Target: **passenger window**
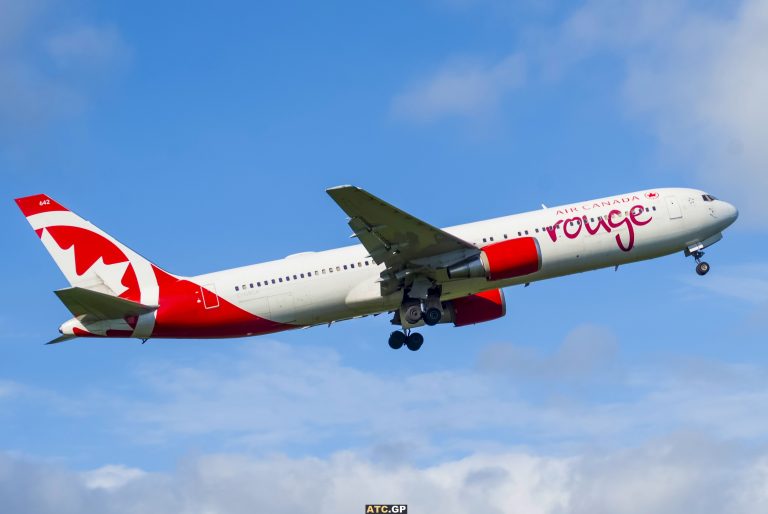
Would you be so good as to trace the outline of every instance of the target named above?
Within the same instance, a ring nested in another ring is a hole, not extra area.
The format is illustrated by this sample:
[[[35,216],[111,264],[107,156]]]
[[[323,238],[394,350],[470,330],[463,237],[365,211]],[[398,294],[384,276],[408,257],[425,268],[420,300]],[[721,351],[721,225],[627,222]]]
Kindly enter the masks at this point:
[[[487,239],[485,238],[482,239],[483,242],[487,242]]]
[[[358,262],[358,267],[362,267],[362,262]]]
[[[351,262],[350,266],[353,270],[355,268],[355,264],[353,262],[352,264]]]
[[[369,261],[365,260],[367,261],[363,261],[365,262],[365,266],[369,266]]]
[[[257,282],[257,287],[261,287],[261,282]]]
[[[286,281],[290,281],[290,276],[287,276],[285,277]]]
[[[277,280],[281,283],[283,282],[283,278],[281,277]]]
[[[336,266],[336,270],[337,272],[341,271],[341,270],[340,266]]]
[[[254,284],[252,283],[249,284],[249,285],[252,290],[254,288]]]
[[[494,240],[494,238],[492,237],[490,237],[490,241],[493,242]]]
[[[652,209],[654,211],[656,211],[656,206],[653,206]]]
[[[522,236],[522,232],[518,231],[518,235],[519,237]]]
[[[504,239],[508,239],[508,237],[506,233],[504,234],[503,235]]]
[[[274,284],[276,283],[275,279],[271,279],[271,283]]]
[[[529,231],[527,230],[525,230],[525,235],[529,235]]]
[[[293,275],[293,279],[296,280],[297,280],[297,275]]]
[[[326,269],[322,269],[322,274],[326,274]]]
[[[535,232],[538,233],[539,233],[539,229],[537,228],[535,228]]]
[[[237,286],[235,286],[235,290],[238,291],[239,291],[239,287]]]
[[[346,270],[348,269],[348,266],[347,265],[343,265],[343,269]]]

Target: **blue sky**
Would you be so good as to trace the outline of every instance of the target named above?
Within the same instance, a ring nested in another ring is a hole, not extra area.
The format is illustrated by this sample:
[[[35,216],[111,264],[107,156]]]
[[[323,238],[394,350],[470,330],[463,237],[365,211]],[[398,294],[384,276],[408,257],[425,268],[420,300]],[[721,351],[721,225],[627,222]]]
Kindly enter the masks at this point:
[[[3,180],[0,225],[6,241],[0,264],[5,293],[0,300],[0,503],[14,512],[295,512],[317,501],[321,512],[353,512],[370,502],[405,502],[416,512],[681,512],[756,512],[767,507],[768,355],[765,345],[768,280],[765,197],[768,192],[768,8],[759,0],[715,2],[665,1],[504,2],[495,0],[432,0],[382,3],[300,2],[201,4],[0,0],[0,170]],[[44,347],[68,315],[51,291],[67,285],[11,199],[43,191],[173,273],[190,275],[349,244],[345,217],[323,190],[346,182],[359,185],[435,225],[443,226],[644,188],[670,186],[698,187],[738,205],[742,217],[706,255],[713,271],[701,279],[683,254],[507,290],[508,312],[505,319],[469,328],[433,327],[421,352],[391,351],[385,342],[391,328],[385,316],[259,338],[220,341],[80,342]]]

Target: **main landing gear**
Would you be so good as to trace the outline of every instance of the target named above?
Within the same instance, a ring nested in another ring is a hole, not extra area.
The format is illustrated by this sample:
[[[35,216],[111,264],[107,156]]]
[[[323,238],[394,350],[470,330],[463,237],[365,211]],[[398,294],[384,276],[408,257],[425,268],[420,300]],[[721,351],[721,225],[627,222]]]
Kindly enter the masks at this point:
[[[691,254],[695,259],[697,263],[696,268],[696,273],[701,276],[705,275],[710,271],[710,266],[708,263],[701,260],[705,252],[699,250],[691,252]]]
[[[419,333],[411,333],[409,329],[406,329],[402,331],[395,331],[390,334],[389,341],[389,346],[395,350],[400,349],[404,344],[410,351],[418,351],[421,347],[424,341],[424,337]]]
[[[437,324],[441,321],[443,314],[441,310],[435,307],[429,307],[423,314],[423,319],[425,323],[429,326],[433,326]]]
[[[411,331],[412,329],[426,325],[431,326],[451,321],[451,312],[447,311],[440,299],[440,289],[432,286],[432,282],[420,283],[415,282],[404,296],[403,302],[397,310],[393,311],[393,316],[391,323],[401,329],[391,333],[388,342],[391,349],[399,349],[405,346],[412,351],[418,351],[424,343],[423,335]],[[414,288],[418,285],[422,287],[420,291]],[[417,294],[413,298],[408,294]]]

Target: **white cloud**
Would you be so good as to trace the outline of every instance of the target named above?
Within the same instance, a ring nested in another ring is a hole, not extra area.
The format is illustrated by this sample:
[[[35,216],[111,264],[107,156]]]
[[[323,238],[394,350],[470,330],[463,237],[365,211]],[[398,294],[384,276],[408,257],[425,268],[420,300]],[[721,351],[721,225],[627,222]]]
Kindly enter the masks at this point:
[[[768,93],[768,11],[768,3],[761,0],[741,0],[717,9],[686,0],[647,0],[616,3],[604,0],[590,0],[564,24],[557,53],[571,61],[601,53],[613,54],[623,62],[627,73],[623,87],[629,113],[650,124],[669,154],[694,163],[699,177],[721,196],[730,197],[738,203],[748,223],[765,228],[768,214],[762,207],[768,191]]]
[[[86,471],[73,471],[54,465],[0,454],[0,504],[14,512],[42,513],[97,512],[178,512],[182,513],[299,512],[311,505],[321,512],[354,512],[368,502],[405,502],[416,512],[503,512],[596,514],[677,513],[689,506],[697,512],[756,513],[768,506],[768,451],[761,445],[768,428],[768,391],[765,368],[754,364],[679,361],[629,367],[597,386],[611,390],[607,398],[568,387],[574,380],[615,367],[615,335],[601,326],[582,326],[570,333],[552,354],[531,353],[522,360],[540,368],[534,375],[519,373],[521,362],[513,359],[489,374],[481,356],[476,369],[414,374],[364,371],[344,364],[336,351],[313,347],[296,347],[266,341],[230,356],[183,367],[172,364],[145,367],[127,398],[124,383],[95,397],[76,393],[92,410],[83,412],[76,403],[65,410],[111,420],[122,436],[135,435],[143,444],[168,443],[213,434],[229,449],[247,451],[243,455],[221,454],[186,457],[173,472],[157,473],[113,463]],[[552,399],[538,389],[529,397],[522,390],[552,381],[566,386]],[[25,396],[25,408],[40,408],[59,400],[41,393]],[[562,371],[543,380],[547,362]],[[520,432],[536,449],[520,449]],[[277,454],[289,442],[292,458]],[[582,353],[593,351],[601,355],[582,360]],[[328,457],[300,457],[303,451]]]
[[[478,369],[516,377],[556,382],[561,381],[570,382],[590,379],[595,377],[596,372],[602,376],[607,375],[613,365],[618,347],[616,336],[609,330],[604,327],[591,325],[582,325],[571,331],[554,353],[545,356],[536,346],[524,346],[511,343],[501,343],[491,344],[483,348],[478,358]]]
[[[83,67],[88,68],[108,66],[125,57],[127,53],[127,49],[117,29],[111,26],[80,25],[57,33],[49,38],[46,45],[47,51],[59,68]]]
[[[461,370],[413,373],[362,370],[344,364],[335,350],[292,346],[265,341],[232,356],[181,368],[171,363],[144,368],[136,382],[138,389],[128,398],[119,390],[101,390],[97,396],[82,395],[90,411],[65,402],[66,410],[112,420],[112,429],[133,441],[151,445],[201,440],[208,436],[224,437],[226,448],[247,448],[265,452],[299,448],[339,448],[338,440],[371,446],[377,455],[386,454],[391,464],[431,460],[471,449],[511,443],[522,433],[542,444],[561,446],[594,439],[625,442],[688,427],[716,436],[757,439],[768,430],[768,388],[762,378],[767,370],[755,364],[673,362],[661,367],[655,364],[625,366],[615,358],[617,346],[614,335],[603,327],[587,326],[574,330],[551,356],[534,352],[515,353],[516,345],[496,345],[481,352],[476,366]],[[61,400],[38,394],[32,401],[60,404]]]
[[[0,380],[0,399],[13,397],[17,395],[20,390],[20,386],[16,383],[11,381],[5,380]]]
[[[738,205],[742,215],[739,222],[760,229],[768,227],[768,211],[763,208],[768,192],[768,21],[768,3],[763,0],[735,0],[716,5],[688,0],[587,0],[561,23],[536,30],[529,26],[522,38],[527,41],[494,66],[448,66],[395,98],[393,109],[401,118],[418,121],[431,121],[442,117],[487,115],[497,110],[504,98],[523,85],[527,69],[527,84],[535,87],[542,81],[561,79],[587,59],[610,56],[625,73],[618,86],[628,115],[649,127],[659,140],[666,155],[696,178],[697,184]]]
[[[461,116],[471,117],[484,116],[492,113],[505,93],[521,86],[525,80],[525,64],[522,56],[515,54],[507,57],[491,65],[485,65],[465,60],[457,60],[445,66],[431,76],[421,80],[393,99],[392,110],[396,117],[419,122],[427,122],[446,117]]]
[[[54,120],[78,113],[83,109],[94,85],[127,56],[127,49],[117,29],[111,26],[81,21],[77,26],[67,26],[68,17],[59,12],[57,4],[44,0],[25,2],[0,0],[0,103],[0,142],[18,142],[37,134]]]
[[[383,465],[353,452],[336,453],[324,459],[275,456],[260,458],[228,454],[205,455],[184,460],[172,473],[137,472],[129,479],[105,488],[94,488],[89,482],[90,472],[83,473],[42,462],[0,454],[0,503],[10,512],[33,514],[84,512],[114,513],[173,512],[184,514],[269,512],[274,514],[310,511],[319,513],[362,512],[365,503],[407,503],[412,512],[442,512],[448,514],[474,512],[544,514],[633,514],[637,513],[674,514],[690,510],[700,513],[750,514],[768,509],[768,454],[765,449],[728,444],[686,433],[648,442],[640,446],[611,450],[591,449],[575,455],[552,456],[519,449],[490,454],[478,453],[424,467]]]
[[[89,489],[100,489],[111,490],[123,487],[130,482],[138,479],[146,475],[145,471],[135,468],[131,468],[120,465],[107,465],[81,474],[84,486]]]
[[[696,280],[689,276],[684,279],[685,283],[704,293],[713,293],[758,304],[768,303],[768,263],[753,263],[734,266],[724,266],[718,269],[718,273],[707,277],[707,280]]]

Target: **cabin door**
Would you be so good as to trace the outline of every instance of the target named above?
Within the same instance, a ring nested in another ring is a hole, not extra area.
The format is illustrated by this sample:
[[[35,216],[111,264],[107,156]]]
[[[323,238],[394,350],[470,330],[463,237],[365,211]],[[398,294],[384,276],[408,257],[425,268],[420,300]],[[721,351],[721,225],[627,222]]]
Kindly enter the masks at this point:
[[[666,198],[667,206],[669,214],[670,219],[677,219],[682,218],[682,211],[679,203],[676,197],[671,196]]]
[[[219,307],[219,298],[216,293],[216,289],[215,284],[204,284],[206,285],[200,286],[201,294],[203,301],[204,307],[207,309],[211,309]]]

